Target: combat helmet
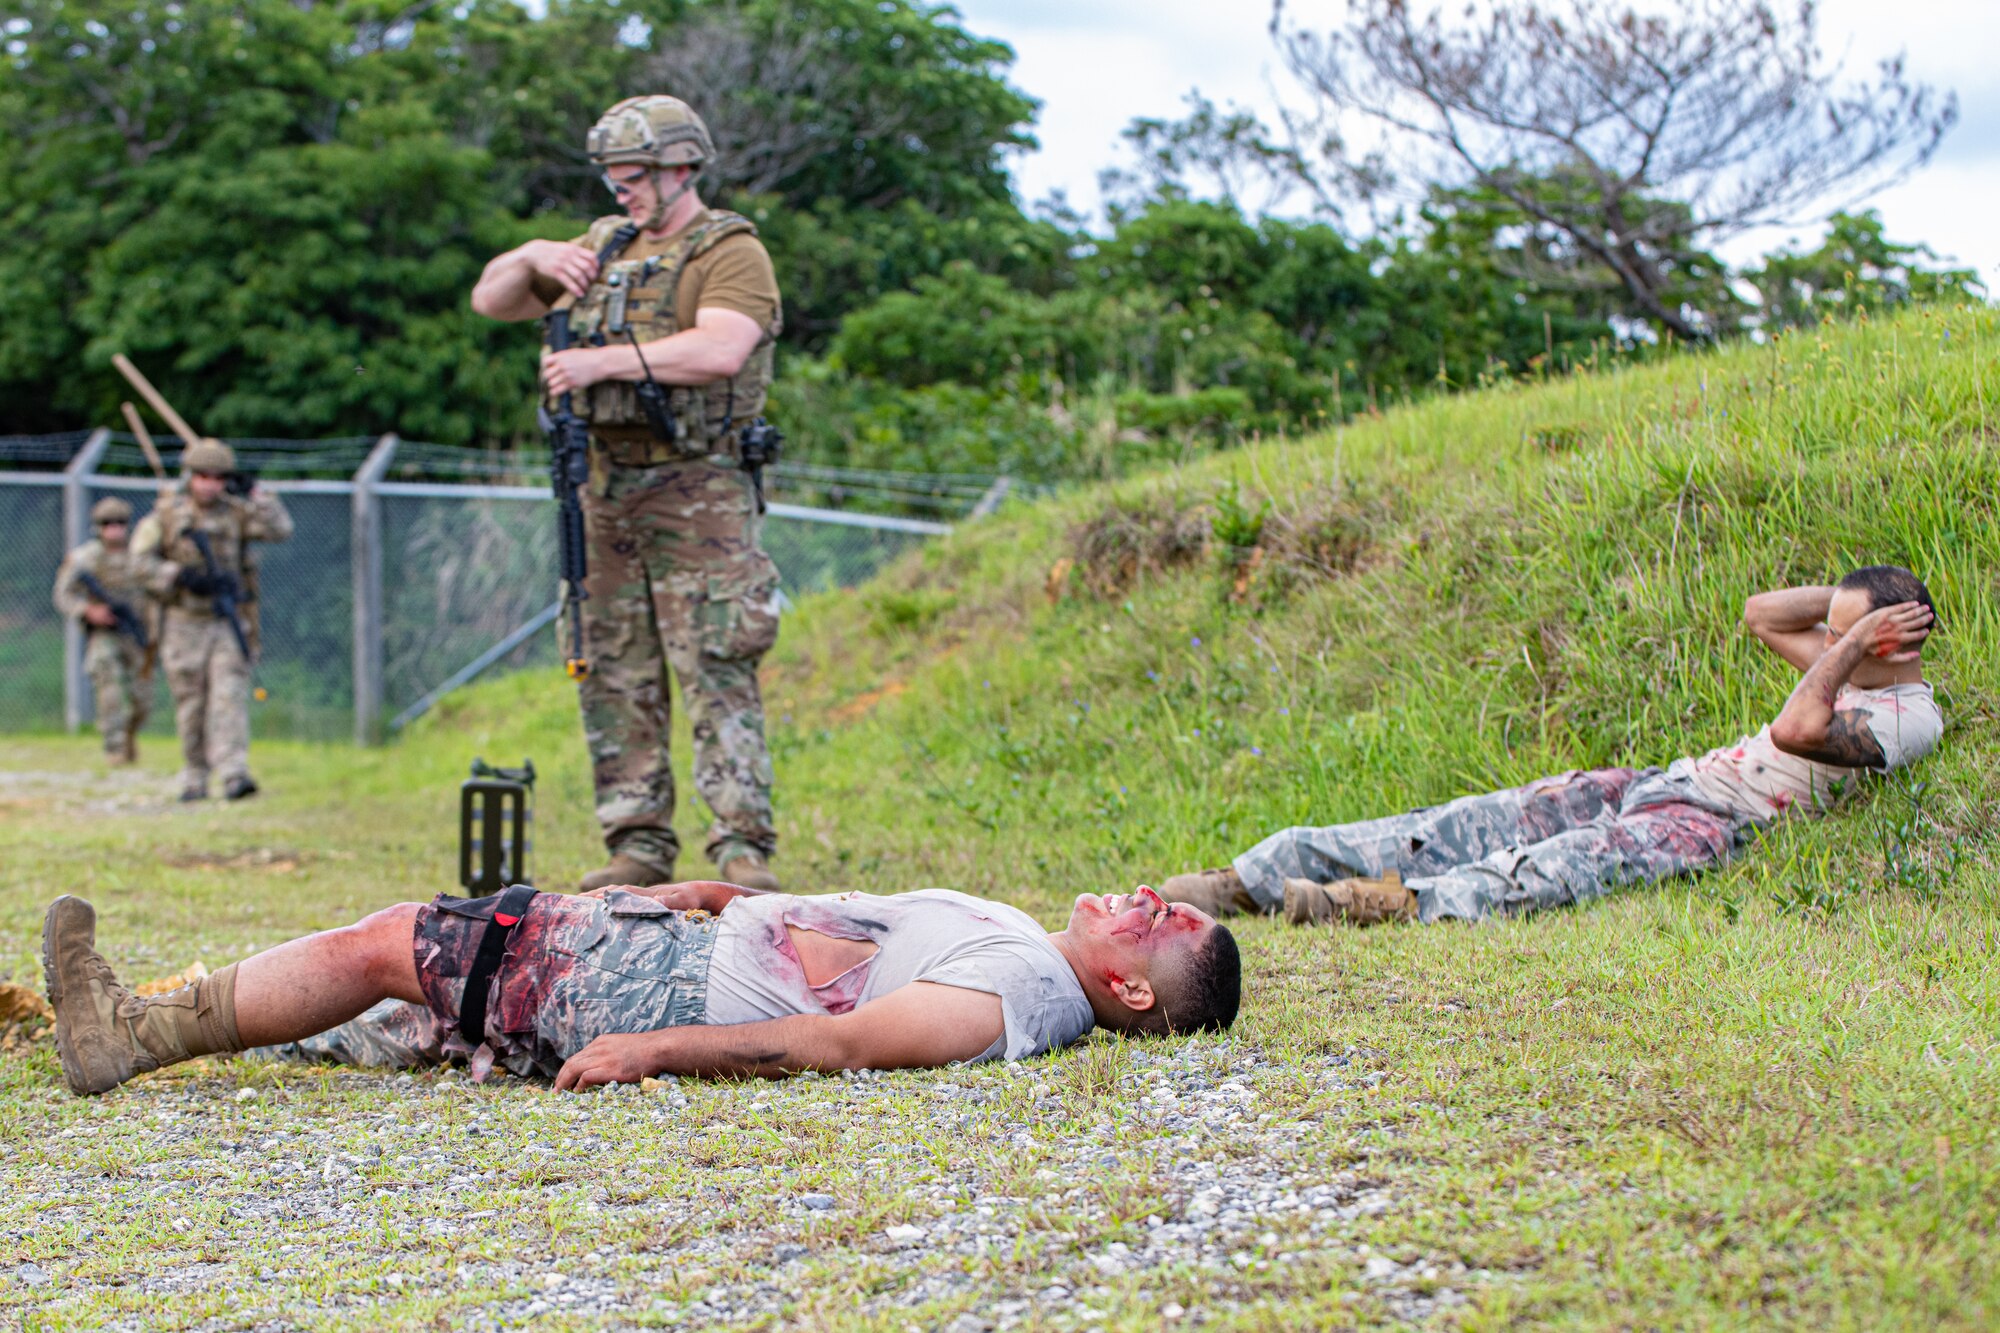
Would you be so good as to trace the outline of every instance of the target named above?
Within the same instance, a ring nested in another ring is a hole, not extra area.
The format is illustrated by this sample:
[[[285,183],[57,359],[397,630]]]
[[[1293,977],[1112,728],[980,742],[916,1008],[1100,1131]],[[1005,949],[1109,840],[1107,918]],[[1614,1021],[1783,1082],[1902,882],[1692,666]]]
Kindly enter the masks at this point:
[[[90,515],[93,525],[101,526],[107,523],[129,523],[133,512],[131,504],[123,499],[115,497],[106,497],[97,501],[90,510]]]
[[[236,461],[232,449],[221,441],[210,437],[204,437],[187,446],[181,458],[183,469],[187,472],[219,475],[233,473],[236,469]]]
[[[649,229],[659,226],[715,154],[714,143],[703,120],[686,102],[668,95],[648,95],[624,99],[605,112],[588,133],[586,148],[591,161],[601,168],[623,165],[646,166],[652,182],[656,206],[644,217],[633,216],[640,227]],[[659,174],[663,169],[685,165],[694,169],[670,196],[661,196]],[[616,187],[607,171],[606,184]]]
[[[602,115],[587,135],[587,152],[592,162],[601,167],[624,164],[657,167],[688,165],[699,167],[716,155],[710,132],[701,118],[686,102],[668,95],[647,95],[623,99]]]

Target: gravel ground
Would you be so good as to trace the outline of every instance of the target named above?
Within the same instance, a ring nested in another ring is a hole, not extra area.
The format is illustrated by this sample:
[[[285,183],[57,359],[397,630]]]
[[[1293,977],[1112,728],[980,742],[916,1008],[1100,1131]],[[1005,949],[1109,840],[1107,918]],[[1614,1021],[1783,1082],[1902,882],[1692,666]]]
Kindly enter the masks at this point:
[[[738,1327],[857,1325],[972,1330],[1200,1325],[1320,1307],[1328,1320],[1420,1319],[1452,1311],[1488,1275],[1355,1244],[1372,1219],[1400,1206],[1369,1169],[1384,1142],[1347,1118],[1380,1076],[1357,1050],[1281,1067],[1240,1042],[1124,1043],[1101,1038],[1063,1057],[1024,1064],[736,1086],[667,1081],[571,1098],[514,1079],[477,1087],[455,1072],[394,1075],[237,1062],[151,1076],[98,1101],[75,1101],[56,1085],[49,1051],[9,1063],[24,1130],[6,1168],[0,1310],[53,1326],[253,1328],[564,1325]]]

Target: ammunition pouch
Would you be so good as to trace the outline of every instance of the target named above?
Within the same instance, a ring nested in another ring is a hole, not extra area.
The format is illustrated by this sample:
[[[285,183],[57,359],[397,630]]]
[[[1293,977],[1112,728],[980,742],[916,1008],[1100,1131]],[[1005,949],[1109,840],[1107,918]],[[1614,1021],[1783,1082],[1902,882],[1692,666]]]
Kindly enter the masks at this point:
[[[658,440],[647,428],[600,428],[592,430],[591,441],[592,462],[620,468],[637,468],[700,460],[729,465],[736,463],[739,452],[738,440],[740,423],[732,423],[730,430],[719,437],[691,439],[680,433],[671,441]]]

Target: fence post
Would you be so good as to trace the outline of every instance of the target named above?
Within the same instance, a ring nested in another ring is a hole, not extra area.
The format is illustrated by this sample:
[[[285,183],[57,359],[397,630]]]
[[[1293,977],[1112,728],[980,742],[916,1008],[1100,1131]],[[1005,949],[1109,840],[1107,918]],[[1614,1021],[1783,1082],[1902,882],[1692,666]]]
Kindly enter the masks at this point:
[[[110,431],[101,427],[91,433],[64,469],[63,496],[63,537],[65,553],[88,539],[92,530],[88,512],[88,480],[110,444]],[[85,636],[81,624],[73,617],[64,618],[64,706],[66,730],[75,734],[93,715],[93,698],[83,664]]]
[[[1003,475],[998,477],[976,503],[967,516],[968,520],[982,518],[994,512],[1006,498],[1013,484],[1011,476]]]
[[[384,686],[382,521],[380,499],[374,490],[392,462],[400,438],[391,432],[381,437],[353,477],[351,554],[353,586],[353,694],[355,715],[354,738],[356,745],[370,745],[379,741]]]

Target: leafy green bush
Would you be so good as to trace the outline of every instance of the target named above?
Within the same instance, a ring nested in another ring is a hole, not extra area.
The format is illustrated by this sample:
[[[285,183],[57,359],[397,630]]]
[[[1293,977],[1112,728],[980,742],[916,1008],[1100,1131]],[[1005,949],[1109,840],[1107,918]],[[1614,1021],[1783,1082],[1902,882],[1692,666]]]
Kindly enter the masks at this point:
[[[1196,390],[1185,394],[1159,394],[1136,390],[1119,394],[1114,402],[1119,427],[1155,433],[1219,434],[1249,419],[1252,408],[1250,395],[1242,389],[1220,387]]]

